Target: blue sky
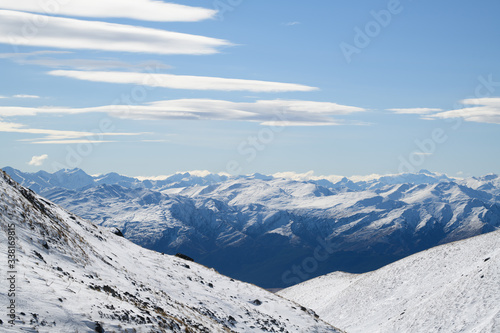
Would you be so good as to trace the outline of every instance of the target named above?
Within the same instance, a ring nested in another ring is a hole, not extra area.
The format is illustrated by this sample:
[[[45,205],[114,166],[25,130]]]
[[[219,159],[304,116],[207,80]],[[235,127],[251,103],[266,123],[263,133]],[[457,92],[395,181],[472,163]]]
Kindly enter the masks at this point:
[[[153,176],[188,170],[237,173],[314,172],[318,175],[346,175],[382,174],[427,169],[456,176],[478,175],[500,172],[500,43],[500,2],[491,0],[477,1],[308,1],[219,0],[211,1],[177,1],[175,5],[147,0],[45,1],[26,0],[20,3],[0,0],[0,132],[2,165],[32,171],[79,167],[90,173],[117,172],[134,176]]]

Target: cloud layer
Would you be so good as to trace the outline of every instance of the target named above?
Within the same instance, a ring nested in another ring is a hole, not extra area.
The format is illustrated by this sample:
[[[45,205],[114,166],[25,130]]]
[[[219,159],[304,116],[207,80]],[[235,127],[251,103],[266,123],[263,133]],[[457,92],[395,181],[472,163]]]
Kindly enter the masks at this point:
[[[14,0],[0,0],[0,8],[54,15],[60,15],[86,17],[109,18],[129,18],[147,21],[180,21],[193,22],[213,18],[218,12],[214,10],[198,7],[194,7],[158,1],[148,0],[60,0],[50,1],[28,0],[12,1]]]
[[[122,136],[139,135],[136,133],[120,133],[90,132],[68,131],[30,128],[22,124],[17,123],[5,122],[0,119],[0,132],[18,133],[42,135],[45,136],[42,138],[24,141],[32,141],[32,143],[38,143],[57,144],[87,142],[110,142],[103,139],[109,136]]]
[[[19,99],[38,99],[41,97],[36,95],[22,94],[15,94],[17,95],[9,96],[0,96],[0,99],[14,98]]]
[[[18,95],[14,95],[13,98],[30,99],[38,99],[41,97],[36,95],[20,94],[16,94]]]
[[[191,54],[196,55],[213,54],[218,52],[218,48],[230,45],[229,41],[207,37],[167,31],[142,27],[96,21],[89,21],[40,15],[6,10],[0,10],[0,43],[29,46],[50,47],[64,49],[84,49],[123,52],[133,52],[163,54]]]
[[[23,52],[13,53],[0,53],[0,59],[9,59],[19,64],[26,65],[35,65],[53,68],[65,68],[83,70],[97,70],[124,69],[137,71],[144,70],[149,70],[168,69],[172,67],[161,62],[154,60],[138,62],[130,62],[124,61],[114,58],[83,59],[79,58],[55,57],[54,56],[62,55],[65,56],[72,55],[73,52],[67,51],[34,51],[36,52],[21,53]]]
[[[112,105],[89,108],[41,108],[19,107],[0,107],[0,117],[27,116],[35,116],[41,114],[76,114],[100,112],[108,114],[113,117],[140,120],[178,119],[189,120],[228,120],[258,122],[264,125],[277,126],[312,126],[339,125],[345,123],[335,117],[366,111],[365,109],[351,106],[340,105],[335,103],[291,100],[261,100],[254,102],[234,102],[221,100],[203,99],[179,99],[154,102],[142,105]]]
[[[486,123],[500,124],[500,98],[490,98],[468,99],[462,100],[461,103],[465,105],[472,105],[470,107],[442,112],[427,116],[426,119],[432,119],[439,118],[443,119],[454,118],[462,118],[467,121],[473,122]]]
[[[400,114],[429,114],[435,112],[443,111],[442,109],[436,108],[395,108],[391,109],[387,110],[390,111]]]
[[[49,71],[49,75],[66,77],[81,80],[96,82],[131,84],[174,89],[203,90],[236,91],[269,92],[313,91],[319,88],[299,84],[252,80],[211,77],[148,73],[123,72],[111,71],[84,71],[62,70]]]

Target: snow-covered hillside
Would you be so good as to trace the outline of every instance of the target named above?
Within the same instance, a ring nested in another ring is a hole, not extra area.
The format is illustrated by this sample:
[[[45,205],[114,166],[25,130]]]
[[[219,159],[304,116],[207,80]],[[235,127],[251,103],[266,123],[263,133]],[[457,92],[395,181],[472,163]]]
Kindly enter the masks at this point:
[[[339,332],[334,328],[318,319],[312,311],[257,287],[221,275],[211,269],[190,261],[158,253],[139,247],[108,229],[89,223],[17,184],[4,173],[0,173],[0,261],[2,267],[0,279],[0,297],[2,308],[0,327],[1,332],[188,332]],[[13,319],[6,315],[11,312],[7,304],[14,304]],[[8,254],[15,257],[15,261],[8,262]],[[14,320],[13,326],[9,321]]]
[[[144,247],[171,254],[182,251],[200,262],[236,279],[247,281],[267,288],[288,286],[337,270],[359,273],[372,270],[404,257],[437,245],[500,229],[500,181],[498,176],[492,175],[479,178],[455,179],[423,170],[419,173],[386,176],[354,181],[346,178],[333,182],[327,179],[297,180],[257,174],[231,177],[218,175],[179,173],[161,180],[143,180],[112,174],[92,177],[79,170],[62,170],[52,174],[43,173],[29,174],[7,168],[19,181],[36,189],[45,197],[79,215],[100,225],[119,228],[127,238]],[[68,186],[62,188],[59,178],[68,180]],[[80,181],[82,188],[74,188]]]
[[[500,332],[500,232],[496,231],[491,233],[444,245],[416,254],[384,267],[376,271],[359,275],[337,272],[310,280],[279,292],[283,296],[315,310],[322,318],[335,324],[350,333],[363,332],[427,332],[464,332],[487,333]]]

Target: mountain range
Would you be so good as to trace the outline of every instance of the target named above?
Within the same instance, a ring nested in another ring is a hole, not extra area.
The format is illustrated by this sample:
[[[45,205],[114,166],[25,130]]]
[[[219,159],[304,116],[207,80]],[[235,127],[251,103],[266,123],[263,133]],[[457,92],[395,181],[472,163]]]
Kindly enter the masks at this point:
[[[101,227],[80,218],[13,181],[7,174],[0,172],[0,261],[7,270],[2,270],[0,297],[2,309],[0,332],[155,332],[292,332],[341,333],[337,329],[324,322],[311,310],[252,285],[231,279],[184,256],[176,257],[162,254],[142,248],[123,238],[118,230]]]
[[[25,173],[8,167],[4,169],[14,180],[67,209],[99,225],[118,228],[130,240],[146,248],[169,254],[180,252],[226,275],[267,288],[282,288],[338,270],[354,273],[368,272],[420,251],[439,245],[494,231],[500,229],[500,177],[493,175],[460,179],[423,170],[418,173],[381,176],[363,180],[340,178],[336,180],[329,178],[294,179],[260,174],[233,176],[205,173],[178,173],[160,180],[144,179],[123,176],[113,173],[93,177],[79,169],[32,173]]]

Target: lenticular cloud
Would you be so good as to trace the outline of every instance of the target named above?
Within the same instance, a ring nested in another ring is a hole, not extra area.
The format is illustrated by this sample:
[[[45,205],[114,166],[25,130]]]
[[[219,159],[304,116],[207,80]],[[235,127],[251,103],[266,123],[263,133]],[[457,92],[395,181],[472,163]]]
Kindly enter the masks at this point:
[[[0,43],[23,46],[34,46],[67,49],[84,49],[108,51],[162,54],[187,54],[200,55],[217,53],[219,47],[231,45],[228,41],[207,37],[135,26],[95,21],[87,21],[75,19],[55,17],[5,10],[0,10]]]
[[[84,17],[111,18],[129,18],[147,21],[178,21],[193,22],[213,18],[217,12],[215,10],[198,7],[194,7],[158,1],[146,0],[60,0],[53,1],[25,0],[20,1],[4,0],[0,0],[0,8],[14,10],[54,15],[62,15]]]

